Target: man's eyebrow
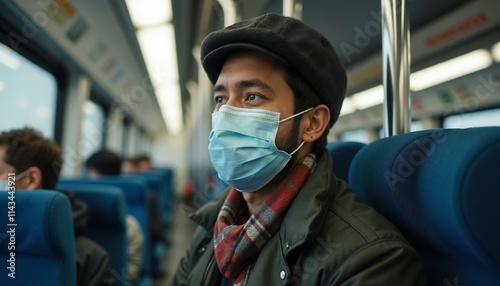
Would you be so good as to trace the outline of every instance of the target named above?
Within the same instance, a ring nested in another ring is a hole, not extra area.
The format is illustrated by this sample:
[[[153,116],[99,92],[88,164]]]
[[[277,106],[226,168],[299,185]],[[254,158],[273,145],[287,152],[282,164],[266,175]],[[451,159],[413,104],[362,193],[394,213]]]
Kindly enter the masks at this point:
[[[238,88],[245,88],[258,87],[266,90],[269,92],[274,93],[274,89],[272,89],[269,85],[262,81],[258,79],[249,79],[251,80],[246,80],[240,81],[236,84]]]
[[[212,90],[213,93],[221,91],[225,91],[226,90],[224,86],[222,85],[215,85]]]
[[[258,79],[251,79],[249,80],[243,80],[236,83],[236,87],[241,89],[254,87],[258,87],[266,90],[274,94],[276,92],[269,85],[262,81]],[[212,90],[214,93],[220,91],[226,91],[226,88],[222,85],[215,85]]]

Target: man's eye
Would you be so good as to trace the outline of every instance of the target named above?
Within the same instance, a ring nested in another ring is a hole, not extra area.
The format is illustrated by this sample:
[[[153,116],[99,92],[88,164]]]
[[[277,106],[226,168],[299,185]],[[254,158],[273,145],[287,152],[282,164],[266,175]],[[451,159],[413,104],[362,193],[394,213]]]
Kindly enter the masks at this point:
[[[218,96],[214,98],[215,103],[218,104],[224,103],[224,98],[220,96]]]
[[[257,100],[263,98],[260,95],[256,94],[249,94],[247,98],[250,102],[251,101]]]

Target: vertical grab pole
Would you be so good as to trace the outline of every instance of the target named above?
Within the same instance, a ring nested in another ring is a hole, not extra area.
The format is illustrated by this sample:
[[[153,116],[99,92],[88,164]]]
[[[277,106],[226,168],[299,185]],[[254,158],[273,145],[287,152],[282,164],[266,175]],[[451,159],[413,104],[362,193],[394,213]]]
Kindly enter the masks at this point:
[[[302,0],[283,0],[283,15],[286,16],[295,18],[299,20],[302,20]]]
[[[240,21],[235,1],[233,0],[218,0],[218,1],[221,6],[223,10],[224,16],[224,26],[226,27]]]
[[[410,66],[410,46],[408,0],[381,0],[382,14],[382,40],[383,62],[383,83],[385,96],[384,105],[384,137],[386,137],[409,132],[410,122],[411,117],[409,84]]]

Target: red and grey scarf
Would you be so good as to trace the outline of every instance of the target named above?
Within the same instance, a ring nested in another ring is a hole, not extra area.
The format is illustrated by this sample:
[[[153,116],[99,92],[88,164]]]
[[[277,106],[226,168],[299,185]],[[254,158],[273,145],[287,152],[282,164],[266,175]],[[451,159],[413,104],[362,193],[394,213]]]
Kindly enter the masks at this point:
[[[284,215],[299,191],[316,165],[316,157],[309,153],[302,161],[295,166],[287,177],[279,186],[276,192],[248,218],[248,212],[246,204],[241,193],[234,188],[230,190],[218,216],[214,229],[215,238],[214,245],[215,259],[222,274],[228,278],[235,279],[235,285],[245,285],[251,265],[255,260],[265,244],[280,228]]]

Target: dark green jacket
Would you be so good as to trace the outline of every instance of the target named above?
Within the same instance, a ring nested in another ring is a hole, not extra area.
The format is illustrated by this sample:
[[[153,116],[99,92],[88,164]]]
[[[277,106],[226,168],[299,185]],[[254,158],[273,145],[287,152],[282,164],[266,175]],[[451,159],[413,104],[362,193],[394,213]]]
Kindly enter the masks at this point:
[[[332,175],[332,160],[329,154],[325,153],[288,210],[279,231],[264,245],[249,276],[248,285],[414,285],[425,285],[418,255],[403,237],[395,226],[374,210],[360,201],[343,180],[339,180]],[[178,268],[172,285],[215,285],[220,272],[214,259],[213,238],[213,227],[220,209],[228,191],[200,209],[191,218],[200,225],[194,234],[186,256],[182,260]]]

